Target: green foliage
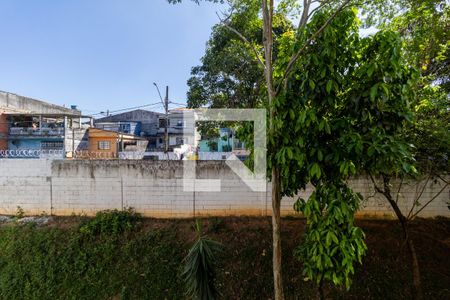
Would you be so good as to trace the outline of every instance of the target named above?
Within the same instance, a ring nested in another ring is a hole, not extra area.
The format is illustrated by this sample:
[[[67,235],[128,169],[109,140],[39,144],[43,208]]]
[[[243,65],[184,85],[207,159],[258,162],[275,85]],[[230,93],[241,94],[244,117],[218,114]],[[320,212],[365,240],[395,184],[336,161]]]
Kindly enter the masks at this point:
[[[186,299],[183,279],[179,275],[183,269],[183,258],[187,252],[190,220],[161,220],[147,219],[136,229],[118,236],[99,236],[94,239],[88,239],[78,231],[78,217],[68,218],[55,218],[55,222],[44,226],[16,225],[16,223],[2,224],[0,228],[0,299]],[[219,236],[227,250],[218,256],[217,281],[223,299],[273,299],[270,226],[265,218],[225,218]],[[367,242],[371,251],[364,259],[364,266],[356,267],[351,290],[347,292],[332,288],[326,292],[329,299],[392,299],[411,299],[410,289],[406,284],[410,279],[409,258],[398,246],[399,229],[390,221],[375,221],[365,220],[360,222],[368,236]],[[415,240],[424,263],[422,268],[424,291],[429,299],[448,299],[450,294],[446,277],[441,276],[449,270],[448,250],[438,239],[448,237],[449,219],[442,218],[430,220],[419,219],[410,225],[420,231],[426,229],[427,236]],[[301,264],[289,254],[294,251],[296,242],[292,239],[285,239],[285,275],[289,280],[286,286],[286,299],[295,299],[301,297],[305,299],[314,299],[315,293],[312,281],[304,282],[299,271]],[[303,233],[304,219],[285,220],[284,233],[291,238]]]
[[[385,18],[385,22],[377,22],[380,28],[396,31],[402,38],[403,57],[404,65],[411,65],[420,72],[421,76],[417,82],[408,88],[412,89],[415,93],[414,97],[410,97],[409,101],[415,116],[410,123],[406,125],[396,137],[396,141],[403,140],[415,147],[407,147],[409,152],[415,158],[415,163],[410,156],[407,160],[403,159],[402,164],[407,168],[393,168],[385,171],[386,174],[414,174],[412,165],[423,175],[430,173],[435,174],[449,171],[448,159],[450,146],[449,109],[450,78],[448,75],[450,71],[450,3],[445,0],[390,0],[381,2],[375,1],[379,5],[383,5],[388,9],[378,10],[370,15]],[[385,164],[381,159],[379,164]]]
[[[349,288],[351,283],[350,276],[354,271],[354,264],[360,261],[365,252],[364,235],[361,230],[353,225],[353,216],[360,200],[343,182],[349,177],[365,170],[380,172],[384,170],[398,170],[404,168],[413,173],[413,161],[409,145],[397,136],[412,118],[410,103],[414,96],[413,88],[417,74],[406,62],[403,56],[402,43],[398,34],[390,31],[382,31],[373,36],[361,38],[358,31],[360,26],[356,11],[348,9],[338,15],[308,49],[306,54],[300,58],[286,84],[286,89],[275,101],[277,114],[275,120],[276,134],[271,141],[275,150],[273,161],[281,168],[283,194],[293,196],[310,181],[317,188],[308,202],[297,206],[306,216],[308,225],[305,241],[296,254],[304,262],[304,275],[321,285],[323,280]],[[308,36],[308,32],[315,32],[331,13],[323,11],[317,13],[301,34]],[[291,45],[295,49],[297,43],[286,38],[286,50]],[[279,75],[286,67],[282,64],[277,66]]]
[[[448,75],[450,71],[450,2],[446,0],[409,0],[397,16],[392,19],[392,22],[387,25],[390,29],[395,30],[401,34],[406,45],[407,54],[409,61],[421,71],[422,75],[426,77],[430,76],[429,80],[433,81],[443,89],[446,93],[450,93],[450,78]]]
[[[421,39],[419,46],[388,27],[374,35],[363,38],[358,34],[361,26],[356,9],[345,9],[336,15],[327,27],[323,27],[335,11],[333,6],[340,1],[331,1],[330,5],[326,5],[314,13],[309,23],[299,29],[289,26],[279,33],[274,30],[274,84],[277,90],[271,107],[267,106],[264,93],[247,90],[243,93],[253,96],[261,95],[253,102],[243,101],[240,107],[265,107],[274,112],[273,127],[268,138],[268,170],[276,166],[280,173],[282,195],[292,196],[309,183],[332,194],[348,207],[351,218],[340,219],[339,212],[334,209],[327,210],[330,200],[325,197],[314,198],[310,205],[317,205],[316,214],[306,214],[309,222],[314,222],[323,229],[316,240],[308,235],[310,245],[321,248],[323,242],[333,241],[332,235],[340,227],[346,229],[344,238],[356,243],[362,242],[363,234],[353,227],[353,196],[341,184],[350,176],[367,171],[374,174],[416,174],[414,146],[406,133],[414,120],[414,112],[421,89],[417,61],[429,56],[409,54],[425,45],[431,45],[430,41],[439,41],[434,37],[429,39],[426,31],[417,34]],[[360,260],[364,248],[362,243],[358,253],[349,252],[332,257],[336,260],[332,264],[326,263],[329,268],[344,266],[348,269],[334,269],[340,277],[325,275],[328,270],[317,265],[317,259],[310,253],[304,254],[306,269],[310,277],[327,279],[334,283],[349,286],[349,278],[354,262]],[[385,7],[387,2],[393,4],[378,15],[365,19],[368,24],[384,19],[391,19],[403,9],[402,5],[418,5],[423,16],[430,16],[434,10],[426,6],[437,1],[426,1],[427,5],[421,5],[420,1],[393,0],[389,1],[372,1],[364,6],[366,10]],[[231,89],[227,87],[219,90],[218,99],[203,104],[221,107],[236,107],[229,93]],[[209,99],[208,92],[217,92],[209,85],[210,79],[202,83],[205,74],[199,72],[195,82],[200,98]],[[447,39],[443,39],[442,46],[433,49],[434,63],[425,61],[427,65],[439,65],[438,61],[446,61]],[[247,45],[242,42],[240,48],[230,43],[236,61],[245,57],[244,62],[256,62],[238,51]],[[221,84],[229,73],[227,68],[218,62],[214,71]],[[300,49],[304,49],[286,79],[285,75],[292,57]],[[237,27],[259,50],[260,45],[255,37],[243,28]],[[448,135],[442,134],[439,139],[442,143],[438,148],[444,159],[447,144],[443,142]],[[253,88],[263,81],[262,76],[246,78]],[[449,75],[445,71],[435,76],[436,82],[446,80]],[[222,52],[211,53],[209,58],[223,60]],[[446,9],[441,7],[442,12],[440,20],[448,20]],[[261,15],[253,13],[251,20],[258,24]],[[407,28],[405,36],[416,25],[404,22]],[[299,1],[286,1],[291,10]],[[439,30],[436,36],[446,37],[446,30]],[[323,212],[325,208],[327,217],[319,218],[317,211]],[[324,28],[312,41],[307,41],[313,34]],[[242,130],[248,137],[250,132],[247,127]],[[448,113],[448,97],[447,104],[441,111]],[[279,14],[287,14],[283,9],[275,12]],[[421,124],[418,132],[426,132]],[[416,24],[427,22],[425,17]],[[331,261],[331,252],[325,252]],[[421,25],[416,28],[431,28]],[[327,226],[336,223],[340,226]],[[242,1],[249,4],[254,1]],[[359,5],[362,1],[354,1]]]
[[[360,54],[365,63],[357,68],[354,73],[352,79],[355,83],[347,93],[349,113],[354,117],[355,121],[352,125],[353,131],[359,132],[358,138],[354,139],[353,133],[343,137],[350,155],[357,155],[360,159],[358,163],[362,170],[376,174],[381,172],[392,173],[404,172],[409,173],[415,173],[414,160],[411,152],[412,146],[401,134],[404,129],[413,119],[413,113],[411,105],[415,98],[414,88],[418,78],[418,74],[414,67],[408,64],[404,55],[402,42],[398,34],[391,31],[381,31],[371,37],[362,40]]]
[[[215,277],[216,255],[222,248],[221,244],[211,239],[207,236],[203,234],[201,222],[197,220],[194,227],[197,235],[197,239],[189,251],[185,259],[185,266],[182,275],[186,284],[186,294],[191,299],[208,300],[217,298],[218,293],[215,284]]]
[[[356,11],[349,9],[338,15],[309,48],[306,54],[297,62],[293,71],[286,84],[286,91],[275,100],[277,114],[275,119],[276,135],[271,140],[274,150],[274,162],[281,167],[282,177],[282,190],[285,195],[294,195],[300,187],[304,187],[310,181],[316,184],[333,179],[344,179],[361,171],[399,170],[406,169],[412,173],[414,169],[410,145],[398,135],[412,118],[411,103],[414,98],[414,90],[417,73],[404,59],[401,39],[398,34],[390,31],[381,31],[373,36],[361,38],[358,32],[360,26]],[[304,32],[313,32],[322,25],[329,13],[325,12],[317,12]],[[291,40],[286,40],[286,49],[295,44]],[[285,69],[284,65],[278,65],[279,70]]]
[[[260,1],[253,0],[249,1],[235,1],[234,12],[227,22],[228,26],[221,23],[214,26],[200,65],[192,68],[191,77],[188,81],[189,90],[187,94],[187,103],[190,108],[206,107],[215,108],[248,108],[265,107],[267,101],[263,68],[258,61],[257,54],[261,59],[263,51],[262,40],[262,20],[259,15],[260,9]],[[274,31],[277,37],[275,41],[274,60],[278,57],[278,48],[279,41],[284,33],[292,31],[293,25],[284,14],[276,13],[274,17]],[[217,122],[207,122],[210,124],[201,124],[198,131],[203,135],[210,136],[211,127],[218,126]],[[241,122],[221,127],[232,127],[247,132],[247,128],[240,128],[250,126]],[[249,135],[240,134],[240,140],[248,144],[253,140],[253,132]],[[245,36],[249,43],[244,42],[230,27]],[[256,55],[254,50],[258,51]]]
[[[318,186],[306,203],[302,198],[296,202],[295,208],[307,217],[307,228],[304,242],[296,249],[295,254],[303,263],[303,273],[306,279],[313,280],[319,285],[325,280],[331,282],[335,285],[344,285],[349,290],[351,283],[351,276],[354,272],[354,266],[356,262],[362,263],[362,258],[367,249],[364,240],[365,235],[362,230],[354,225],[354,214],[357,210],[362,197],[354,193],[350,188],[343,184],[326,183]]]
[[[81,233],[91,236],[102,235],[117,235],[127,231],[133,230],[140,219],[140,215],[135,212],[131,207],[127,209],[122,211],[114,210],[110,210],[102,211],[98,212],[94,218],[88,220],[87,223],[82,225],[79,229]]]
[[[415,111],[415,119],[402,133],[402,137],[414,145],[413,153],[416,161],[416,166],[421,174],[437,174],[449,171],[450,127],[449,95],[450,91],[450,2],[442,0],[431,0],[421,1],[411,0],[405,8],[391,22],[388,27],[400,33],[405,43],[406,57],[410,63],[420,70],[422,77],[415,87],[416,96],[412,104]]]
[[[430,174],[437,175],[450,171],[449,156],[450,158],[450,120],[449,99],[439,86],[426,85],[420,90],[419,102],[415,106],[415,119],[413,123],[405,129],[404,138],[414,144],[413,152],[417,167],[419,172],[424,175]]]
[[[39,227],[27,224],[2,226],[0,230],[0,298],[5,299],[115,299],[121,295],[127,297],[121,299],[183,299],[182,281],[176,276],[180,270],[184,249],[181,243],[176,241],[176,235],[168,230],[138,231],[132,229],[119,235],[110,235],[106,234],[92,238],[86,238],[85,234],[80,232],[78,226],[62,229],[55,226]]]
[[[213,27],[211,36],[207,44],[206,52],[201,59],[201,65],[193,67],[191,73],[192,77],[188,81],[189,90],[187,94],[188,106],[194,108],[205,106],[216,108],[236,108],[255,107],[264,93],[264,80],[262,67],[258,63],[254,53],[249,45],[241,40],[239,36],[222,23]],[[262,22],[258,16],[259,6],[255,1],[248,1],[250,4],[243,4],[235,14],[231,17],[229,25],[242,34],[257,48],[261,49]]]
[[[341,138],[348,132],[354,133],[351,127],[353,120],[348,111],[347,100],[344,93],[351,87],[352,81],[351,77],[359,62],[357,52],[360,41],[358,34],[358,22],[355,11],[347,10],[337,16],[310,47],[307,52],[296,64],[287,82],[285,91],[275,100],[276,114],[274,122],[276,129],[276,135],[270,139],[274,150],[272,159],[281,169],[283,194],[291,196],[297,193],[299,188],[304,188],[309,181],[318,182],[332,178],[344,178],[356,172],[356,156],[347,154],[346,147]],[[315,14],[311,22],[304,30],[306,34],[320,28],[329,15],[327,12]],[[283,46],[289,58],[288,48],[291,52],[296,50],[296,43],[291,39],[287,37]],[[287,61],[280,61],[276,73],[281,74]]]

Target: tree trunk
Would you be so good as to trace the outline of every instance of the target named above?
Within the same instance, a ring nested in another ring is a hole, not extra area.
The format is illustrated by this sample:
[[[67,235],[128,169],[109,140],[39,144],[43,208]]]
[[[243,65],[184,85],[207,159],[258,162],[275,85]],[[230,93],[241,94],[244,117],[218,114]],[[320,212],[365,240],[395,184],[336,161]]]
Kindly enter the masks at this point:
[[[323,277],[322,277],[319,283],[318,288],[318,298],[319,300],[323,300],[325,299],[323,285]]]
[[[420,270],[417,256],[413,242],[409,237],[407,241],[407,242],[412,261],[413,275],[413,297],[414,299],[419,300],[423,299],[422,289],[421,287]]]
[[[272,218],[273,240],[273,270],[274,282],[275,300],[280,300],[284,299],[284,296],[282,280],[282,268],[281,233],[281,213],[280,208],[281,200],[280,181],[278,168],[275,165],[272,169]]]
[[[410,237],[408,228],[407,219],[403,214],[392,196],[390,188],[390,176],[383,176],[383,180],[384,190],[382,193],[386,198],[390,204],[394,211],[401,225],[404,235],[405,243],[407,243],[409,252],[411,257],[412,268],[413,276],[413,286],[412,293],[413,299],[419,300],[423,299],[421,284],[420,271],[419,263],[413,242]]]
[[[282,281],[282,270],[281,239],[281,214],[280,210],[281,198],[281,182],[279,176],[279,169],[275,162],[273,162],[272,169],[272,219],[273,241],[273,265],[274,287],[275,300],[284,300],[284,295]],[[275,129],[274,125],[275,109],[273,104],[273,100],[276,95],[273,84],[273,63],[272,59],[273,49],[273,30],[272,26],[274,5],[273,0],[262,0],[263,30],[263,35],[265,74],[267,89],[269,109],[269,131],[270,137],[275,140]],[[273,144],[269,144],[269,153],[273,155]]]

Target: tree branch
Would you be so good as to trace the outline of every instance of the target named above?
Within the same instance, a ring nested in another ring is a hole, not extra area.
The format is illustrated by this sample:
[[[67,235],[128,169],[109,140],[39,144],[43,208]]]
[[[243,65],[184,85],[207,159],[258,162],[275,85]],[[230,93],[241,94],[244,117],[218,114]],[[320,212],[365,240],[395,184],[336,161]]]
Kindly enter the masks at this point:
[[[312,1],[310,0],[303,0],[303,7],[302,16],[299,22],[298,29],[299,31],[302,27],[306,26],[307,21],[309,16],[309,8],[311,4]]]
[[[411,220],[413,219],[423,210],[433,201],[447,188],[448,185],[449,187],[449,183],[446,183],[440,191],[432,198],[421,207],[421,209],[420,209],[409,218],[409,220]]]
[[[431,177],[431,175],[430,173],[425,182],[425,183],[422,188],[419,194],[414,200],[413,205],[410,210],[407,216],[408,220],[409,219],[413,211],[415,206],[418,202],[422,195]]]
[[[377,186],[376,182],[373,177],[371,173],[370,172],[368,173],[373,184],[376,192],[377,192],[384,195],[384,190],[383,190]]]
[[[262,59],[261,59],[260,55],[257,50],[251,42],[242,34],[237,30],[229,25],[228,25],[226,21],[221,19],[218,13],[216,11],[216,14],[218,17],[221,23],[228,29],[237,35],[240,39],[246,43],[247,43],[254,53],[258,61],[258,63],[262,65],[264,69],[266,66]]]
[[[440,175],[438,175],[436,176],[444,182],[444,183],[449,184],[450,184],[450,182],[445,179]]]
[[[404,178],[402,177],[401,176],[401,180],[398,188],[395,202],[398,204],[399,197],[400,193],[403,183]]]

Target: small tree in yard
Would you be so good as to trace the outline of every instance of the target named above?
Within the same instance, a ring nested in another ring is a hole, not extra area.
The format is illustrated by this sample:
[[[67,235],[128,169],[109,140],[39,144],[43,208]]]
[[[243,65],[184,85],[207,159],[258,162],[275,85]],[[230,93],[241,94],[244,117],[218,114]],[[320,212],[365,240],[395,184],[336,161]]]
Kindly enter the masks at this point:
[[[315,176],[320,177],[320,167],[316,164],[307,164],[302,154],[294,151],[295,147],[302,144],[303,137],[286,137],[285,132],[294,127],[290,122],[285,122],[282,118],[288,114],[293,120],[301,120],[302,125],[320,126],[322,130],[326,130],[326,122],[318,123],[318,119],[313,111],[307,112],[303,110],[284,110],[281,103],[286,100],[285,96],[289,89],[288,80],[293,74],[293,70],[297,63],[322,34],[335,17],[349,5],[351,1],[331,1],[322,3],[315,9],[311,8],[312,0],[303,1],[303,10],[297,27],[289,32],[293,42],[284,52],[284,56],[279,55],[275,61],[274,54],[275,41],[283,37],[274,35],[274,13],[276,6],[273,0],[266,0],[258,1],[251,0],[247,1],[229,1],[238,8],[240,4],[259,3],[262,20],[262,54],[261,48],[256,46],[243,35],[228,25],[229,29],[241,39],[248,44],[254,53],[253,58],[260,63],[264,71],[264,80],[266,92],[266,100],[263,105],[269,109],[268,162],[270,177],[272,184],[272,218],[273,240],[273,270],[275,299],[284,299],[281,266],[281,199],[283,195],[289,195],[293,194],[306,185],[309,179]],[[286,13],[295,12],[299,1],[281,1],[278,8]],[[306,26],[316,11],[323,11],[328,12],[317,20],[317,25],[305,30]],[[297,67],[296,73],[306,71]],[[180,2],[182,0],[168,0],[173,3]],[[317,155],[322,155],[327,153],[316,152]],[[309,83],[306,87],[315,88]],[[284,37],[289,37],[283,33]]]
[[[272,188],[273,270],[275,299],[284,299],[281,265],[281,219],[280,208],[282,196],[292,196],[311,182],[317,189],[309,204],[299,205],[308,217],[306,241],[310,246],[315,245],[321,252],[317,257],[317,253],[299,250],[299,255],[305,259],[305,271],[308,278],[317,280],[319,285],[325,280],[349,286],[354,263],[360,260],[365,250],[362,232],[353,225],[353,214],[358,206],[358,198],[345,184],[346,178],[368,167],[366,157],[371,155],[374,148],[389,142],[388,160],[396,164],[403,160],[401,143],[395,140],[399,126],[411,116],[408,106],[412,74],[401,60],[401,43],[397,35],[390,32],[383,32],[372,38],[360,39],[358,35],[358,22],[355,11],[348,9],[355,1],[321,1],[313,9],[311,0],[298,1],[288,0],[275,4],[273,0],[238,0],[230,2],[238,13],[242,5],[259,5],[257,17],[262,17],[262,42],[250,39],[230,25],[231,18],[227,18],[221,23],[247,45],[247,56],[243,60],[253,60],[259,64],[263,72],[265,95],[263,101],[254,101],[255,107],[265,107],[269,110],[268,147],[268,165]],[[282,32],[275,30],[276,14],[295,14],[299,5],[302,9],[297,26],[285,27]],[[358,246],[357,252],[348,251],[349,247]],[[343,239],[337,247],[334,237]],[[325,249],[319,249],[322,244],[329,246]],[[220,96],[221,104],[227,102]],[[169,2],[181,2],[181,0],[169,0]],[[374,169],[383,167],[375,164]],[[343,231],[338,235],[339,227]]]
[[[440,0],[390,0],[386,10],[381,10],[376,15],[386,20],[379,26],[397,31],[402,37],[404,49],[402,63],[416,68],[420,77],[413,85],[409,84],[408,87],[412,93],[408,96],[411,110],[407,114],[409,122],[385,124],[397,130],[392,132],[394,139],[386,139],[381,131],[374,131],[371,138],[373,142],[367,148],[365,164],[377,192],[383,195],[393,210],[402,228],[404,240],[410,254],[413,274],[413,283],[412,296],[417,299],[423,298],[418,257],[411,235],[409,224],[414,218],[450,186],[446,176],[449,172],[450,124],[449,102],[450,82],[448,74],[450,46],[449,14],[450,8],[448,1]],[[411,207],[405,211],[400,210],[398,202],[401,197],[401,191],[407,179],[412,179],[422,184]],[[425,202],[421,199],[430,183],[438,185],[438,191]],[[401,97],[398,90],[394,90],[390,84],[387,89],[390,98]],[[383,98],[379,88],[373,88],[374,98]],[[391,14],[396,7],[402,7],[401,14]],[[387,122],[377,117],[374,122]],[[398,186],[394,188],[394,180],[398,181]],[[393,77],[395,69],[388,76]],[[387,75],[378,73],[379,77]],[[374,61],[371,65],[379,65]]]
[[[441,195],[449,186],[447,176],[449,170],[448,165],[448,155],[450,147],[450,139],[447,104],[443,105],[442,94],[436,92],[439,88],[428,86],[422,86],[421,95],[423,96],[428,89],[434,97],[430,102],[420,96],[416,96],[416,101],[422,98],[416,106],[414,111],[415,115],[414,121],[404,125],[392,141],[385,142],[381,139],[374,144],[368,149],[366,165],[370,177],[376,192],[382,194],[393,210],[402,228],[404,241],[408,248],[411,259],[413,277],[412,294],[415,299],[423,299],[419,260],[410,231],[409,224],[421,212]],[[407,180],[413,180],[419,188],[411,206],[406,211],[402,211],[398,203],[402,196],[402,190]],[[425,189],[431,184],[438,186],[438,191],[425,200],[423,198]],[[396,157],[395,161],[391,161],[391,157]],[[393,185],[397,180],[397,188]]]
[[[303,259],[307,278],[316,280],[319,285],[321,298],[323,296],[322,285],[324,280],[349,288],[351,282],[350,277],[353,271],[353,263],[360,260],[366,249],[364,244],[362,231],[353,225],[353,215],[356,211],[361,197],[354,194],[344,183],[348,177],[364,171],[370,166],[374,170],[382,170],[390,166],[405,163],[406,147],[396,136],[402,127],[411,117],[409,103],[413,98],[412,88],[416,74],[403,59],[402,44],[398,34],[388,31],[382,31],[371,37],[360,38],[358,33],[359,25],[355,11],[347,10],[338,15],[315,41],[303,59],[299,60],[287,82],[289,89],[278,104],[280,111],[287,111],[280,118],[296,121],[295,126],[285,126],[282,131],[286,141],[290,139],[302,141],[292,146],[287,143],[280,164],[289,161],[289,155],[297,155],[302,163],[288,167],[289,176],[282,176],[283,187],[292,186],[291,192],[295,194],[295,187],[299,185],[299,174],[310,174],[308,179],[317,189],[307,202],[299,201],[296,206],[308,219],[305,245],[301,246],[297,254]],[[327,16],[318,13],[308,26],[319,26]],[[383,149],[383,160],[369,158],[378,147]],[[291,110],[299,113],[298,118]],[[300,171],[294,174],[295,167]]]

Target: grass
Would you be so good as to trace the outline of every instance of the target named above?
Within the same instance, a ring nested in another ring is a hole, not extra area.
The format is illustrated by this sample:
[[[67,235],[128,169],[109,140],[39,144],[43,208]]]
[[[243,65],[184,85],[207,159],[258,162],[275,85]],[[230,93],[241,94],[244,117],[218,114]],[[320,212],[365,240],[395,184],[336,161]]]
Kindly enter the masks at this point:
[[[109,225],[104,220],[99,226],[98,217],[88,222],[84,222],[69,229],[61,229],[57,227],[39,227],[28,225],[2,226],[0,234],[0,294],[2,299],[103,299],[114,298],[125,299],[134,298],[157,299],[181,299],[184,292],[177,275],[183,255],[184,245],[179,245],[172,232],[165,230],[140,230],[137,224],[124,230],[118,230],[115,225],[110,226],[113,231],[100,233],[97,229],[105,230]]]
[[[191,220],[168,220],[142,219],[130,211],[124,214],[116,212],[100,215],[96,218],[56,218],[54,222],[43,226],[21,225],[15,223],[0,225],[0,299],[185,299],[185,290],[181,274],[183,270],[183,260],[195,237]],[[224,299],[272,299],[271,250],[270,218],[214,218],[203,220],[207,234],[225,246],[219,257],[217,273],[218,289]],[[357,269],[352,288],[349,292],[327,287],[326,294],[333,299],[397,299],[410,298],[411,275],[408,254],[399,238],[401,234],[395,221],[358,220],[360,226],[366,231],[369,250],[363,262],[363,266]],[[450,219],[420,220],[412,224],[413,237],[419,254],[425,295],[427,299],[450,299]],[[310,299],[316,295],[312,284],[304,281],[301,275],[301,263],[293,258],[292,251],[298,244],[305,225],[302,219],[285,219],[283,223],[283,260],[284,282],[287,299]]]

